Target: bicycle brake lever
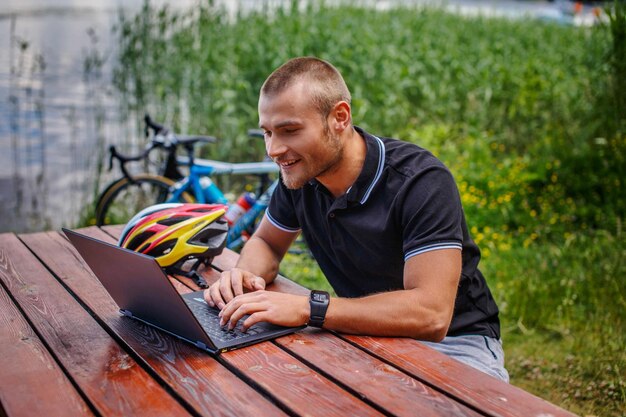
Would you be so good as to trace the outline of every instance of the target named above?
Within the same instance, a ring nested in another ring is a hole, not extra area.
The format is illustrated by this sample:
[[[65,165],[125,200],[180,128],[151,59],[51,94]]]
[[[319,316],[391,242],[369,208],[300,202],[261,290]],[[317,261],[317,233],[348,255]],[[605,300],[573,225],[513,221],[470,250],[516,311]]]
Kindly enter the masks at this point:
[[[109,154],[110,152],[109,158],[109,162],[108,171],[111,171],[113,168],[113,160],[117,153],[116,149],[114,145],[110,145],[109,148]]]

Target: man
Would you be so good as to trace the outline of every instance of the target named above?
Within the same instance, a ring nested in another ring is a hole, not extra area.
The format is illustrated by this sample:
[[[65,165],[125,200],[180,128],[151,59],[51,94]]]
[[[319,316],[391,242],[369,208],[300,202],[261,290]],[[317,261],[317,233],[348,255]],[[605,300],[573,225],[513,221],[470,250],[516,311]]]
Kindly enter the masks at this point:
[[[392,139],[375,137],[352,125],[349,91],[340,73],[328,62],[309,57],[290,60],[272,73],[262,87],[259,100],[260,127],[264,130],[267,154],[280,166],[282,183],[277,187],[265,216],[243,250],[235,268],[222,273],[221,278],[205,292],[206,302],[221,309],[222,324],[232,328],[246,313],[251,315],[243,323],[244,330],[261,320],[285,326],[312,325],[346,333],[417,338],[439,350],[503,380],[508,380],[503,360],[497,307],[477,266],[481,254],[469,236],[457,189],[451,174],[432,154],[414,145]],[[326,293],[313,291],[310,297],[264,291],[265,287],[277,276],[279,264],[290,245],[301,231],[311,250],[338,297],[330,298]]]

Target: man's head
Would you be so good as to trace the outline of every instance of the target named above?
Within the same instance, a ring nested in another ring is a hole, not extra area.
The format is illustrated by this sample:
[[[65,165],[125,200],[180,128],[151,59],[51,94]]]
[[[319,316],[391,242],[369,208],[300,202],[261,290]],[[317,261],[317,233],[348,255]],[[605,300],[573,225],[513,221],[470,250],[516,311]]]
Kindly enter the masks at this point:
[[[305,57],[292,59],[274,71],[268,78],[262,87],[259,102],[260,127],[264,130],[267,154],[281,167],[282,179],[288,188],[299,188],[314,178],[326,183],[332,183],[340,173],[345,159],[345,136],[352,131],[350,102],[350,94],[343,79],[337,70],[327,62],[314,58]]]
[[[350,105],[351,99],[351,94],[343,78],[337,69],[331,64],[323,60],[313,57],[298,57],[288,61],[275,70],[266,80],[261,89],[261,96],[273,96],[282,93],[300,81],[305,82],[310,93],[311,103],[325,120],[337,102],[344,101]]]

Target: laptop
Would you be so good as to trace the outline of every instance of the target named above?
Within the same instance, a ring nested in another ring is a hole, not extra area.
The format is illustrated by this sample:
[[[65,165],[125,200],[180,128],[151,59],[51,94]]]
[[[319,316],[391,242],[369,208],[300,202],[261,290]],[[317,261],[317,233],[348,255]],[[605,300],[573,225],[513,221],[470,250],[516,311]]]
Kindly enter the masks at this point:
[[[219,325],[218,309],[209,306],[203,299],[203,290],[180,295],[177,291],[155,259],[152,257],[110,244],[63,228],[64,233],[119,307],[123,315],[142,322],[193,344],[199,348],[215,355],[227,351],[232,350],[292,333],[304,327],[284,327],[266,323],[258,323],[250,327],[245,333],[241,331],[241,320],[231,332]]]

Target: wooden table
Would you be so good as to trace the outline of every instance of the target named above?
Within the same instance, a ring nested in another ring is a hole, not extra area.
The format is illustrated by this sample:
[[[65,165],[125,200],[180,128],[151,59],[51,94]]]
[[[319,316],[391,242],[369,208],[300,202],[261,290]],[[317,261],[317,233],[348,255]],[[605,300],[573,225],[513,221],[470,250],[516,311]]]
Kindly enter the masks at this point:
[[[410,416],[564,416],[572,414],[524,391],[466,366],[411,339],[351,336],[313,329],[307,329],[279,339],[226,353],[216,358],[166,334],[120,315],[117,307],[63,235],[57,232],[18,235],[7,233],[0,236],[0,415],[15,416],[187,416],[367,416],[391,415]],[[203,272],[209,283],[219,276],[219,270],[231,267],[236,260],[237,254],[227,251],[213,261],[213,269]],[[90,227],[80,232],[112,243],[121,229]],[[305,289],[282,277],[271,287],[281,291],[307,293]],[[190,280],[171,278],[181,293],[197,289]]]

